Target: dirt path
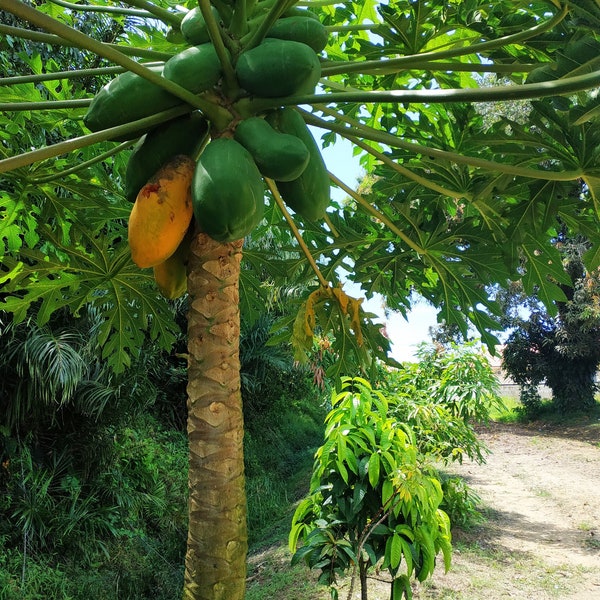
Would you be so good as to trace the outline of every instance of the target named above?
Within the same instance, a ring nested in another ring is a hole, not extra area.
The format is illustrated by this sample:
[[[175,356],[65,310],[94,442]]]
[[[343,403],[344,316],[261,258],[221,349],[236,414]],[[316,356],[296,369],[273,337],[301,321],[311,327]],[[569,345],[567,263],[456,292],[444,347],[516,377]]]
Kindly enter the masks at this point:
[[[437,574],[431,583],[418,591],[417,598],[488,600],[507,598],[544,600],[548,598],[563,598],[571,600],[600,600],[600,431],[597,425],[570,429],[538,429],[514,425],[495,425],[482,431],[480,436],[492,452],[484,465],[468,463],[452,470],[463,476],[481,497],[487,520],[473,531],[457,534],[453,569],[448,575]]]

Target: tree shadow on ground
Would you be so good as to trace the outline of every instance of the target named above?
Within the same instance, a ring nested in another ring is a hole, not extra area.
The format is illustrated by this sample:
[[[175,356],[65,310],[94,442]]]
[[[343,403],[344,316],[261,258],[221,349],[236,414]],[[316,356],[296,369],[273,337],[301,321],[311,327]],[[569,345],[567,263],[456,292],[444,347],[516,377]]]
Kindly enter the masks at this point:
[[[491,422],[485,425],[480,425],[475,428],[479,432],[486,432],[490,434],[501,434],[505,432],[509,432],[515,435],[527,437],[533,437],[540,436],[550,438],[554,437],[564,439],[587,442],[594,445],[600,444],[600,417],[596,414],[584,416],[578,418],[576,423],[571,422],[563,424],[559,423],[537,420],[526,423],[509,423]]]

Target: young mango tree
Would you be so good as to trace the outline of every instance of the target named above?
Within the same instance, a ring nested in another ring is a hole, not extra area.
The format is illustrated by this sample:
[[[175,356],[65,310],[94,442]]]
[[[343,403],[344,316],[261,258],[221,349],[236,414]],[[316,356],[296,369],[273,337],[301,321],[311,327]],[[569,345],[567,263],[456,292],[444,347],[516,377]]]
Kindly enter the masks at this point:
[[[3,308],[20,321],[32,313],[42,325],[56,309],[90,306],[103,316],[99,329],[105,357],[117,371],[125,369],[147,334],[168,348],[173,339],[166,297],[189,292],[189,420],[190,464],[189,535],[183,596],[189,599],[243,599],[247,550],[238,349],[240,306],[251,313],[264,302],[265,282],[311,285],[293,318],[281,321],[276,338],[292,342],[300,359],[309,357],[315,332],[330,334],[336,358],[327,375],[351,374],[388,354],[389,343],[356,300],[338,284],[342,273],[369,295],[382,293],[389,308],[406,312],[414,290],[440,308],[440,319],[465,331],[471,322],[491,347],[498,308],[485,286],[518,279],[553,311],[569,281],[552,241],[558,224],[591,240],[583,262],[591,269],[600,266],[598,212],[600,196],[599,57],[600,8],[595,0],[467,1],[441,3],[430,0],[353,1],[235,0],[92,2],[0,0],[1,50],[17,48],[18,62],[0,59],[5,75],[0,80],[0,220]],[[324,130],[323,144],[349,140],[372,179],[370,188],[360,191],[327,171],[308,125]],[[521,115],[508,117],[500,109],[491,124],[479,106],[506,100],[530,100]],[[59,70],[50,50],[79,48],[86,60],[76,68]],[[87,15],[96,13],[111,24],[97,36],[83,33]],[[351,198],[341,205],[330,202],[330,185],[339,187]],[[252,244],[242,260],[242,238],[278,240],[278,244]],[[575,198],[565,192],[578,179],[583,192]]]

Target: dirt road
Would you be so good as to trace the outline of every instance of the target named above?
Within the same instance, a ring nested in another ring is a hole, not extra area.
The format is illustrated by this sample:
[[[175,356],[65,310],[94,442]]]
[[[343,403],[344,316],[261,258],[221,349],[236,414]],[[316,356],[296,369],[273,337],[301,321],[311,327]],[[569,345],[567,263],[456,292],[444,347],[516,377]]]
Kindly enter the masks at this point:
[[[462,475],[481,497],[487,521],[473,530],[455,535],[454,567],[448,575],[436,574],[432,582],[416,592],[417,599],[496,600],[507,598],[543,600],[557,598],[572,600],[600,600],[600,427],[597,423],[575,428],[545,428],[495,424],[481,432],[481,438],[492,451],[484,465],[468,464],[452,468],[452,472]]]

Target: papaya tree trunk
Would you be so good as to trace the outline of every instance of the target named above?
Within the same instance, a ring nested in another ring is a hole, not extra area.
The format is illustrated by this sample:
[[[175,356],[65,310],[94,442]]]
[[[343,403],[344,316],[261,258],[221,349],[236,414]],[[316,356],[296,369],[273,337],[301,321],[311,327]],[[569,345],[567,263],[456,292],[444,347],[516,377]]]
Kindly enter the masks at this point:
[[[247,522],[243,454],[243,419],[240,386],[239,343],[240,329],[239,306],[239,277],[242,252],[242,241],[224,244],[217,243],[205,234],[199,234],[192,243],[188,269],[188,287],[191,303],[188,318],[188,389],[189,485],[189,523],[183,600],[242,600],[245,592],[247,541]]]

